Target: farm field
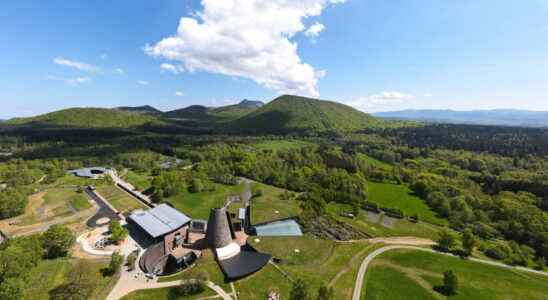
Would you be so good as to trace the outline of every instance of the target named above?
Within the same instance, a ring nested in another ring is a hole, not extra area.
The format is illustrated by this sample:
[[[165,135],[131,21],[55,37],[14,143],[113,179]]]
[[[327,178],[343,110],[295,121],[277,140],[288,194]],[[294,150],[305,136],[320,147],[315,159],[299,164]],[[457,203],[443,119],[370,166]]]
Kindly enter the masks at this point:
[[[434,288],[442,285],[444,271],[451,270],[456,274],[459,280],[459,289],[456,295],[448,297],[448,299],[545,299],[548,292],[548,278],[541,276],[460,259],[455,257],[415,250],[392,250],[377,257],[372,263],[366,275],[362,299],[442,299],[446,297],[437,292]]]
[[[415,214],[419,215],[419,219],[430,223],[441,225],[446,225],[447,221],[436,216],[436,213],[431,210],[422,199],[415,196],[407,185],[399,185],[388,183],[381,183],[368,181],[369,201],[374,202],[384,207],[401,209],[405,215],[410,216]]]
[[[114,185],[105,184],[96,187],[96,191],[114,206],[118,211],[123,212],[128,212],[132,211],[136,209],[142,209],[147,208],[136,199],[133,198],[123,191]]]
[[[50,292],[57,287],[68,282],[69,280],[69,274],[75,261],[66,259],[57,259],[53,260],[42,260],[37,267],[32,270],[28,276],[27,282],[33,283],[26,286],[23,292],[23,299],[34,300],[46,300],[51,299]],[[97,284],[92,295],[91,299],[103,299],[111,288],[117,277],[102,276],[100,270],[108,265],[108,263],[95,262],[91,264],[97,275]]]

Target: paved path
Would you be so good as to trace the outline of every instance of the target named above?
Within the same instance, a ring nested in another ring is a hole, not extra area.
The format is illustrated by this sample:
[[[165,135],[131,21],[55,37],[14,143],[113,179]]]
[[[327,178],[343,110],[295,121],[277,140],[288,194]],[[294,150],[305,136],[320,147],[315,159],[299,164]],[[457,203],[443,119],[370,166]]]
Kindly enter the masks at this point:
[[[438,252],[434,250],[428,248],[424,248],[408,245],[390,245],[378,249],[369,254],[362,262],[356,280],[352,300],[360,300],[361,293],[363,286],[364,279],[368,266],[373,259],[377,256],[385,252],[395,249],[408,249],[424,251],[445,255],[452,256],[456,257],[450,253],[446,253]],[[548,272],[544,272],[526,268],[522,267],[510,266],[502,263],[491,261],[474,258],[468,258],[467,260],[491,265],[500,267],[502,268],[518,270],[526,272],[533,273],[540,275],[548,276]]]
[[[178,286],[184,282],[184,280],[180,280],[165,282],[157,282],[158,278],[150,279],[146,278],[144,274],[138,268],[132,271],[128,271],[125,265],[122,270],[118,281],[105,300],[116,300],[120,299],[134,291],[140,290],[162,288]],[[231,296],[219,286],[209,280],[206,284],[209,288],[213,290],[224,300],[234,300]]]

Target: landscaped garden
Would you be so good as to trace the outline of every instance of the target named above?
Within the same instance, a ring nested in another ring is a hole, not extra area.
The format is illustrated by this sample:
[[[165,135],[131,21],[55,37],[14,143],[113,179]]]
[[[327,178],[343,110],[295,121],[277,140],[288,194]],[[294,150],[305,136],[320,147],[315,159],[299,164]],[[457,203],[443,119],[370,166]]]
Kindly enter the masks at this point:
[[[448,270],[452,270],[458,279],[458,289],[456,294],[449,297],[451,299],[545,299],[548,294],[548,279],[544,276],[532,274],[479,263],[445,255],[415,250],[392,250],[377,257],[371,264],[366,276],[362,299],[440,299],[445,296],[438,292],[443,284],[443,273]]]

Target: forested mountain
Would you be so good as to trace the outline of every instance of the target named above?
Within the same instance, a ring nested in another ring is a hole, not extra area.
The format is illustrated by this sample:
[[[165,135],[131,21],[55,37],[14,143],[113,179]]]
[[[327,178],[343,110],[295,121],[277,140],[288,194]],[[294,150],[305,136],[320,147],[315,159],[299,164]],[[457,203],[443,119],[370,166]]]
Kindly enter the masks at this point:
[[[493,125],[510,126],[548,127],[548,112],[539,111],[513,110],[498,109],[496,110],[479,110],[465,111],[443,110],[409,110],[375,113],[374,115],[379,117],[402,120],[407,120],[422,121],[440,123],[467,124]]]
[[[224,122],[237,119],[255,110],[263,105],[263,103],[259,101],[252,101],[244,99],[244,100],[237,104],[218,107],[208,107],[200,105],[194,105],[181,109],[171,111],[164,113],[164,116],[169,118],[189,120],[200,122]]]
[[[232,127],[246,132],[261,133],[296,133],[311,132],[348,131],[356,130],[378,125],[382,122],[367,114],[345,105],[335,102],[314,99],[289,95],[283,95],[243,117],[231,123]]]
[[[148,114],[159,115],[163,113],[163,112],[149,105],[143,105],[145,106],[127,107],[118,107],[116,108],[117,110],[131,112]]]
[[[46,126],[63,127],[90,128],[129,128],[143,125],[158,120],[155,116],[104,108],[70,108],[49,113],[33,117],[25,118],[17,118],[9,120],[5,123],[12,125]]]

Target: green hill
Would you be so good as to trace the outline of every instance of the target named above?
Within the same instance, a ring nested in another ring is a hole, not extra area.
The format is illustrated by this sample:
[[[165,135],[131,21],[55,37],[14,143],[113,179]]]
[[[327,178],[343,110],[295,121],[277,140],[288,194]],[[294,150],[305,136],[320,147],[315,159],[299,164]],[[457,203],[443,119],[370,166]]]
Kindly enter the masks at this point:
[[[12,125],[46,125],[64,127],[91,128],[129,128],[138,126],[158,120],[155,116],[148,115],[112,109],[98,108],[70,108],[49,113],[33,117],[25,118],[17,118],[9,120],[5,123]]]
[[[146,114],[159,115],[163,112],[149,105],[143,105],[145,106],[127,107],[120,107],[114,108],[117,110],[130,112]]]
[[[271,102],[240,118],[231,123],[232,128],[246,132],[259,133],[276,133],[283,134],[295,132],[317,132],[340,131],[352,131],[374,126],[382,125],[381,121],[367,114],[340,103],[296,96],[288,95],[284,95],[277,98]]]
[[[244,100],[237,104],[219,107],[209,107],[198,105],[194,105],[184,108],[164,113],[164,116],[169,118],[180,119],[202,122],[226,122],[235,120],[244,116],[259,108],[263,103],[259,101],[254,101]]]

